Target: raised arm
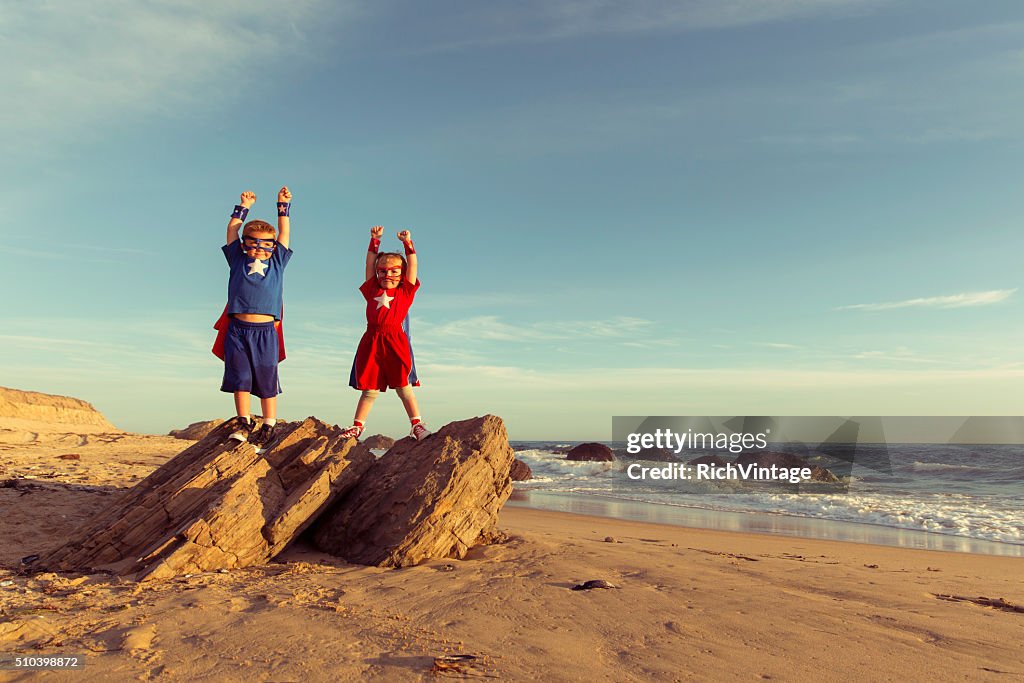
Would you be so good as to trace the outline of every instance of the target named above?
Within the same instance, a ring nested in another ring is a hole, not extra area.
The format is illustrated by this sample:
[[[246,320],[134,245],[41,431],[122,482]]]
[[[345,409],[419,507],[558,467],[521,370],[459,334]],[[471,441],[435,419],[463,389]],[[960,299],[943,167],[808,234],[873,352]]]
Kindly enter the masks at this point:
[[[375,265],[380,246],[380,239],[383,234],[383,226],[373,226],[370,230],[371,237],[366,257],[365,280],[368,280],[376,276],[375,269]]]
[[[283,186],[279,192],[277,201],[278,217],[278,236],[277,243],[287,249],[289,247],[290,235],[290,206],[292,195],[287,186]]]
[[[240,204],[235,206],[235,210],[232,214],[227,227],[226,238],[226,244],[231,244],[239,239],[238,232],[239,227],[243,225],[249,209],[256,202],[256,195],[250,191],[244,191],[240,197]]]
[[[417,280],[418,270],[418,260],[411,238],[411,233],[408,229],[398,232],[398,238],[403,244],[408,265],[406,275],[406,279],[409,284],[415,284]]]

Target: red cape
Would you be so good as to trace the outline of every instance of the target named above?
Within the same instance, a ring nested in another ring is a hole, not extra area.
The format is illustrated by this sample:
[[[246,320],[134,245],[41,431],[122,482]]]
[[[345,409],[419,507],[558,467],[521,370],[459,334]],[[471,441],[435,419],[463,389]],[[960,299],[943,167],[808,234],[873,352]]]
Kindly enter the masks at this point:
[[[218,333],[211,352],[220,359],[224,360],[225,355],[224,350],[224,344],[230,319],[227,313],[227,305],[214,326]],[[278,333],[279,343],[279,362],[283,361],[286,357],[283,333],[283,327],[282,320],[275,320],[275,327]]]

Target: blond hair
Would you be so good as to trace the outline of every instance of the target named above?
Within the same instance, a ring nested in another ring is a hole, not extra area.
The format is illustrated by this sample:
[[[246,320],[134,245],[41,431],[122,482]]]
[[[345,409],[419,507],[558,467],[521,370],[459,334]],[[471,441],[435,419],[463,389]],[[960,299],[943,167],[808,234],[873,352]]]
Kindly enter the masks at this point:
[[[242,233],[243,237],[248,236],[254,233],[271,233],[276,237],[277,233],[275,227],[266,221],[258,220],[253,220],[246,223],[243,228]]]
[[[403,270],[403,274],[407,269],[407,263],[405,257],[398,253],[392,252],[382,252],[377,255],[374,264],[375,270],[382,260],[397,260],[401,262]]]

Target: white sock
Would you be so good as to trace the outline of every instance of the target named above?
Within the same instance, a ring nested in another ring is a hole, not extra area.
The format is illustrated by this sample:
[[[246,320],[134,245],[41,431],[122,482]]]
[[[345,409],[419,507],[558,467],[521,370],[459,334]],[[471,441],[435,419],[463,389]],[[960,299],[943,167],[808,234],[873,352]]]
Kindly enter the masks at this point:
[[[267,425],[267,426],[271,427],[275,426],[277,421],[275,417],[274,419],[264,419],[263,424]]]

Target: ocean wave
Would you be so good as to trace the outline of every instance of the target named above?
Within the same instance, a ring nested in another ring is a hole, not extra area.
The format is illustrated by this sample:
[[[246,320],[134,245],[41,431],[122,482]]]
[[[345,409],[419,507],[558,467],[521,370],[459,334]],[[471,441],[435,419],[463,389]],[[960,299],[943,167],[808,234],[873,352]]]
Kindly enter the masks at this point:
[[[970,496],[958,497],[944,495],[917,499],[902,499],[881,495],[818,496],[814,495],[778,495],[777,500],[782,503],[780,511],[794,512],[836,520],[862,522],[906,529],[927,531],[1018,544],[1024,543],[1024,532],[1021,527],[1022,511],[1019,506],[989,503]]]
[[[973,465],[962,465],[947,463],[925,462],[919,461],[915,461],[908,466],[912,469],[920,471],[934,471],[957,470],[968,470],[989,471]]]
[[[846,493],[804,491],[797,493],[744,490],[740,482],[719,482],[697,494],[682,492],[677,482],[626,482],[623,462],[577,462],[565,459],[565,455],[538,448],[519,451],[515,454],[531,467],[534,479],[517,483],[517,487],[583,495],[598,495],[647,503],[733,512],[761,512],[848,522],[866,523],[901,529],[931,532],[1006,543],[1024,544],[1024,506],[1008,482],[1020,482],[1020,460],[999,463],[993,470],[972,465],[914,460],[895,468],[905,476],[887,477],[873,473],[850,478],[851,489]]]
[[[977,465],[971,465],[948,463],[915,461],[898,469],[903,472],[912,473],[917,476],[933,476],[938,482],[945,478],[955,479],[960,478],[970,478],[975,480],[997,478],[1005,472],[993,468],[981,467]]]
[[[517,452],[516,456],[530,467],[534,477],[526,483],[534,484],[548,482],[563,482],[569,485],[576,480],[601,478],[611,480],[620,467],[616,462],[573,461],[566,460],[564,455],[538,450],[531,449]]]
[[[1024,544],[1024,532],[1020,522],[1024,515],[1024,508],[1013,500],[980,501],[976,497],[951,494],[937,494],[915,499],[897,498],[885,495],[829,494],[803,494],[706,495],[686,497],[685,503],[679,500],[679,496],[637,495],[621,497],[632,501],[744,513],[761,512],[844,522],[865,523],[900,529],[931,532],[1013,544]]]

